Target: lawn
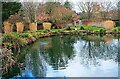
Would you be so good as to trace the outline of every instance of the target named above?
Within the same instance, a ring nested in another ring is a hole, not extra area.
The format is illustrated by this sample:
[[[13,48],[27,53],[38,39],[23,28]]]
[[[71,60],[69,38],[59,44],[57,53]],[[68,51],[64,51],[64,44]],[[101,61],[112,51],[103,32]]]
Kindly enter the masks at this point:
[[[72,27],[72,29],[78,28],[76,29],[80,30],[84,30],[95,31],[106,31],[106,29],[101,27],[89,26],[75,26],[77,27]]]

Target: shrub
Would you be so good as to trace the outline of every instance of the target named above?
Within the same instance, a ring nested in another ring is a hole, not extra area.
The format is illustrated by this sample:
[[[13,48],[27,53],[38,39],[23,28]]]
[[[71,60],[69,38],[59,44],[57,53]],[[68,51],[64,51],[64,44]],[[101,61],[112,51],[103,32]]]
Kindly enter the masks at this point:
[[[71,27],[69,26],[67,26],[66,30],[71,30]]]
[[[1,73],[2,74],[6,74],[6,72],[8,72],[10,67],[16,63],[14,62],[16,62],[14,57],[13,56],[12,50],[10,49],[8,49],[4,47],[0,50],[2,51],[1,54],[1,58],[2,66],[0,67],[1,71],[0,69]]]
[[[39,32],[38,34],[37,32],[33,34],[33,37],[37,39],[39,34]]]
[[[38,30],[35,32],[43,32],[43,30]]]
[[[37,39],[35,37],[34,38],[32,34],[29,34],[28,39],[27,37],[28,42],[33,42]]]
[[[42,31],[45,33],[49,32],[51,31],[47,29]]]
[[[106,29],[104,28],[100,28],[99,32],[100,31],[102,33],[106,31]]]
[[[12,44],[14,47],[15,48],[22,46],[27,44],[29,42],[24,38],[18,36],[20,35],[9,34],[5,34],[3,37],[3,43],[8,43],[8,42]],[[10,46],[7,44],[6,44],[6,45]]]
[[[28,40],[28,42],[34,42],[36,39],[33,37],[29,37]]]
[[[61,32],[60,28],[59,30],[58,28],[58,32]]]
[[[80,30],[84,30],[84,27],[82,26],[81,25]]]
[[[28,38],[29,34],[27,33],[23,33],[18,35],[20,36],[18,37],[24,38]]]
[[[3,42],[10,42],[14,39],[13,38],[12,34],[4,34],[3,38]]]
[[[12,43],[6,42],[7,43],[3,43],[5,48],[11,49],[13,47]]]
[[[112,29],[115,31],[120,31],[120,27],[116,27]]]

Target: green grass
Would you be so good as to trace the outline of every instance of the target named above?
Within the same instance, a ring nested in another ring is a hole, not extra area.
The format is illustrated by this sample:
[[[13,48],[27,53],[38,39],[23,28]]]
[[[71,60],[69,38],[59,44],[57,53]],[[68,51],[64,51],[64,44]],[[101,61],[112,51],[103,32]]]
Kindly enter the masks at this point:
[[[97,31],[100,31],[101,29],[105,30],[105,28],[101,28],[89,26],[84,26],[85,30]]]
[[[59,33],[65,30],[66,29],[52,29],[51,32],[54,32]]]
[[[105,30],[107,29],[98,27],[88,26],[76,26],[77,29],[84,30],[97,31],[107,31]]]
[[[120,27],[116,27],[112,29],[115,31],[120,31]]]

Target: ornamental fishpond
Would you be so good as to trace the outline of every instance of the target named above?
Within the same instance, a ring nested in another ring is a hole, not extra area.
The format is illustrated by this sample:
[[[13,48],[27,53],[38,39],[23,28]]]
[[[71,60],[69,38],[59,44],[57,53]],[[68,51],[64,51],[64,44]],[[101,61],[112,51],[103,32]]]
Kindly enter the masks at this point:
[[[8,73],[3,76],[4,77],[10,77],[23,75],[26,73],[31,73],[33,76],[38,77],[118,77],[118,52],[120,48],[120,40],[118,36],[106,35],[102,36],[98,35],[78,35],[70,36],[72,35],[68,35],[64,36],[55,36],[43,38],[40,38],[39,40],[32,44],[23,48],[21,48],[21,52],[19,56],[17,57],[18,63],[18,64],[22,64],[22,67],[18,68],[18,67],[11,68]]]

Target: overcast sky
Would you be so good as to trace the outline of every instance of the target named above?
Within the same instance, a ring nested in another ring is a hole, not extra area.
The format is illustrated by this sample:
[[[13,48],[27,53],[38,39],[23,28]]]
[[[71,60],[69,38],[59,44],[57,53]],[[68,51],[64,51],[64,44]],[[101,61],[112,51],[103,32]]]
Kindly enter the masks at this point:
[[[73,6],[73,10],[77,11],[75,12],[80,12],[80,11],[77,5],[79,2],[86,2],[90,1],[97,2],[107,2],[111,1],[112,2],[116,2],[120,1],[120,0],[67,0],[67,1],[71,2],[72,6]],[[19,0],[22,2],[32,2],[30,1],[39,2],[44,2],[48,1],[51,2],[58,1],[62,3],[64,3],[66,0]]]

